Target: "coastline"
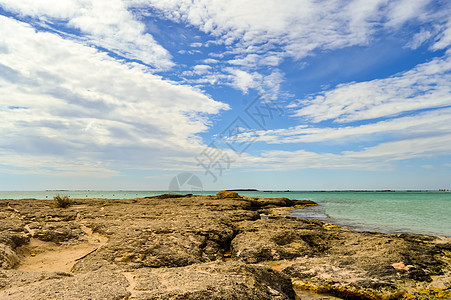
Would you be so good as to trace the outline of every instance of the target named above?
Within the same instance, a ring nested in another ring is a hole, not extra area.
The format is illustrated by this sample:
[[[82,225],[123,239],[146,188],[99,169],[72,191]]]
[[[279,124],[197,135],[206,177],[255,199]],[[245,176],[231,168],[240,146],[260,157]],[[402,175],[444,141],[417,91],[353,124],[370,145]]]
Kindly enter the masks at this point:
[[[292,199],[308,199],[317,202],[320,207],[304,211],[298,210],[302,218],[307,212],[314,212],[306,217],[337,223],[341,226],[352,228],[358,230],[374,231],[388,233],[410,233],[451,236],[451,225],[448,220],[451,213],[451,193],[436,191],[406,191],[382,192],[368,191],[364,192],[346,191],[335,192],[319,191],[295,191],[259,192],[246,190],[238,193],[243,196],[254,197],[270,197],[274,198],[285,197]],[[51,199],[60,192],[72,198],[92,198],[119,199],[140,198],[167,193],[169,191],[83,191],[58,191],[0,192],[0,198],[21,199],[26,198]],[[192,193],[199,195],[214,195],[217,191],[187,191],[175,193],[182,194]]]
[[[297,218],[304,218],[317,220],[329,223],[332,223],[344,228],[347,228],[354,231],[369,232],[374,232],[388,234],[414,234],[434,236],[440,236],[451,237],[451,234],[440,234],[426,230],[422,229],[421,232],[417,230],[417,231],[407,228],[403,228],[392,226],[372,224],[361,223],[348,219],[342,220],[332,217],[328,215],[322,211],[314,211],[320,209],[325,209],[322,207],[309,207],[305,209],[294,209],[290,212],[289,216]]]
[[[238,197],[219,199],[214,196],[193,196],[172,198],[156,197],[129,199],[73,199],[74,203],[66,208],[55,208],[49,200],[0,200],[1,233],[0,244],[0,299],[36,298],[58,298],[73,299],[88,297],[95,299],[143,299],[147,297],[201,299],[205,298],[220,299],[225,296],[255,299],[295,299],[294,289],[300,294],[306,290],[342,298],[351,296],[355,299],[380,299],[384,298],[429,299],[450,297],[451,259],[451,238],[413,234],[388,234],[347,230],[321,221],[285,216],[292,208],[307,203],[283,198]],[[51,267],[39,258],[49,256],[66,259],[65,264],[56,260]],[[115,285],[110,290],[101,287]],[[36,285],[37,279],[43,284]]]

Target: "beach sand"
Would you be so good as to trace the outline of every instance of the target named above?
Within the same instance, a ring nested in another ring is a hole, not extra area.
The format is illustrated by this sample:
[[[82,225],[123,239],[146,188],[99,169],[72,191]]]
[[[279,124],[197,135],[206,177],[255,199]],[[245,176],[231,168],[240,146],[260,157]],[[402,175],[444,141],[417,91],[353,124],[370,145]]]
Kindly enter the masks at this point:
[[[292,206],[302,207],[314,203],[283,198],[278,199],[247,197],[226,198],[221,199],[213,196],[189,196],[174,198],[166,196],[135,199],[76,199],[68,208],[56,208],[52,200],[0,200],[0,299],[297,299],[449,299],[451,295],[451,238],[446,237],[404,234],[387,234],[351,231],[321,221],[287,217]]]

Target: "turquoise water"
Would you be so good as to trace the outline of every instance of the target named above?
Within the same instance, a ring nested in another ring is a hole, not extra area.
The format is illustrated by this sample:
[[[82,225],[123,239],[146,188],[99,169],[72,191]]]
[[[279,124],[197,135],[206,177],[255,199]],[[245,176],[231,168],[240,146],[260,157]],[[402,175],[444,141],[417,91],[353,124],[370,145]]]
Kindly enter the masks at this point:
[[[306,199],[316,201],[320,206],[303,209],[295,209],[292,214],[293,216],[319,219],[335,223],[352,229],[394,233],[403,232],[451,236],[451,192],[419,191],[409,192],[405,191],[383,192],[359,192],[351,191],[329,192],[302,191],[278,192],[244,191],[238,194],[245,196],[282,197],[301,200]],[[51,199],[57,194],[68,195],[72,198],[110,198],[117,199],[142,197],[168,193],[168,191],[26,191],[20,191],[8,192],[0,191],[0,199],[22,199],[26,198]],[[203,195],[211,195],[218,191],[184,191],[179,193],[191,193]]]

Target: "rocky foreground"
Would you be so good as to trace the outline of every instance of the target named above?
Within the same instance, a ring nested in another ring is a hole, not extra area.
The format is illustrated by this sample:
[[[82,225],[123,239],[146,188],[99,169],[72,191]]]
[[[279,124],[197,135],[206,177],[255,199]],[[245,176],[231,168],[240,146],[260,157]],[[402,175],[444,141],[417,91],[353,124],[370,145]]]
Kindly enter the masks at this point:
[[[320,221],[286,217],[290,207],[312,204],[307,201],[294,201],[283,198],[279,199],[239,197],[219,199],[215,196],[187,196],[179,198],[162,196],[142,199],[113,200],[103,199],[77,199],[67,208],[57,208],[50,200],[0,200],[0,299],[327,299],[451,299],[451,238],[404,234],[398,235],[350,231]]]

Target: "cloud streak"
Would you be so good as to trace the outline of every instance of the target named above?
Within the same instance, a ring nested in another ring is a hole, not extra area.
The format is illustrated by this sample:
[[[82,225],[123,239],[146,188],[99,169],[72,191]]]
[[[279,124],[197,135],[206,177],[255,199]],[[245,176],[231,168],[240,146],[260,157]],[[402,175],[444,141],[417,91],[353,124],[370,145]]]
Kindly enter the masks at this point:
[[[337,123],[344,123],[362,120],[367,120],[396,115],[407,112],[425,109],[444,107],[451,105],[451,51],[443,57],[437,58],[427,63],[421,64],[413,69],[388,78],[374,80],[366,82],[342,84],[334,89],[319,94],[298,103],[299,108],[296,112],[296,116],[305,118],[316,123],[327,120],[332,120]]]
[[[145,25],[136,19],[128,9],[125,2],[118,0],[86,0],[82,1],[74,0],[51,0],[39,1],[27,0],[23,1],[1,0],[0,4],[3,9],[14,12],[20,15],[35,18],[37,23],[58,32],[63,24],[68,29],[76,29],[81,31],[82,36],[71,35],[70,30],[65,32],[65,37],[69,36],[74,39],[106,49],[125,58],[141,61],[157,69],[165,70],[174,66],[169,52],[156,42],[152,35],[145,32]]]
[[[435,40],[432,49],[442,49],[449,45],[449,28],[448,17],[445,12],[450,7],[444,2],[442,10],[434,10],[431,0],[398,0],[394,1],[378,0],[323,1],[301,0],[286,0],[282,2],[253,0],[247,1],[233,0],[225,2],[220,0],[178,1],[154,0],[130,0],[128,6],[144,9],[150,8],[161,18],[193,26],[210,35],[214,39],[202,45],[195,42],[196,47],[217,44],[225,46],[226,51],[211,54],[221,58],[221,63],[214,62],[211,69],[202,77],[209,76],[208,80],[194,76],[187,81],[202,84],[221,84],[230,85],[244,93],[251,89],[264,90],[269,93],[280,96],[278,89],[272,89],[264,85],[265,80],[255,80],[259,77],[265,77],[272,73],[268,68],[276,72],[282,73],[278,68],[286,59],[300,60],[322,51],[332,51],[353,46],[367,46],[382,34],[389,35],[401,29],[408,24],[417,24],[421,30],[405,46],[415,49],[429,39]],[[436,23],[435,28],[431,28],[431,22]],[[233,75],[232,82],[229,77],[223,74]]]
[[[4,33],[2,45],[7,50],[0,54],[0,92],[2,96],[0,102],[0,147],[10,155],[2,155],[6,164],[20,164],[20,157],[27,157],[31,160],[42,161],[54,168],[67,169],[61,163],[65,157],[71,157],[74,161],[87,166],[92,162],[98,162],[109,168],[127,167],[154,168],[170,168],[175,161],[193,157],[202,147],[201,140],[196,137],[198,133],[206,131],[209,127],[208,115],[215,114],[229,105],[215,101],[189,86],[178,84],[149,73],[146,68],[138,64],[116,61],[103,52],[84,46],[51,33],[37,32],[29,25],[4,17],[0,17],[0,30]],[[9,156],[16,156],[10,161]]]
[[[276,170],[280,171],[310,169],[336,169],[359,170],[390,170],[395,169],[397,162],[413,159],[421,159],[448,156],[451,145],[451,134],[445,134],[438,136],[426,137],[395,141],[382,143],[372,147],[368,147],[361,151],[344,151],[338,154],[330,153],[321,153],[303,150],[289,151],[265,151],[259,156],[246,155],[244,159],[239,162],[241,167],[257,169],[264,171]]]
[[[365,45],[369,43],[376,32],[382,28],[399,28],[409,21],[425,22],[437,16],[436,12],[431,11],[429,7],[430,0],[399,1],[374,0],[370,1],[358,0],[344,2],[335,0],[326,1],[296,0],[287,0],[282,3],[256,0],[246,1],[233,0],[225,2],[220,0],[178,1],[154,0],[134,0],[129,2],[131,6],[145,7],[150,6],[158,10],[163,17],[174,21],[187,23],[197,27],[201,30],[216,37],[218,42],[229,46],[233,45],[228,53],[239,53],[244,55],[241,61],[246,60],[251,64],[255,64],[255,54],[267,57],[276,54],[270,51],[275,49],[279,55],[288,56],[299,59],[311,54],[316,49],[338,49],[355,45]],[[237,63],[241,60],[234,59],[231,63]],[[277,59],[269,64],[277,63]]]

